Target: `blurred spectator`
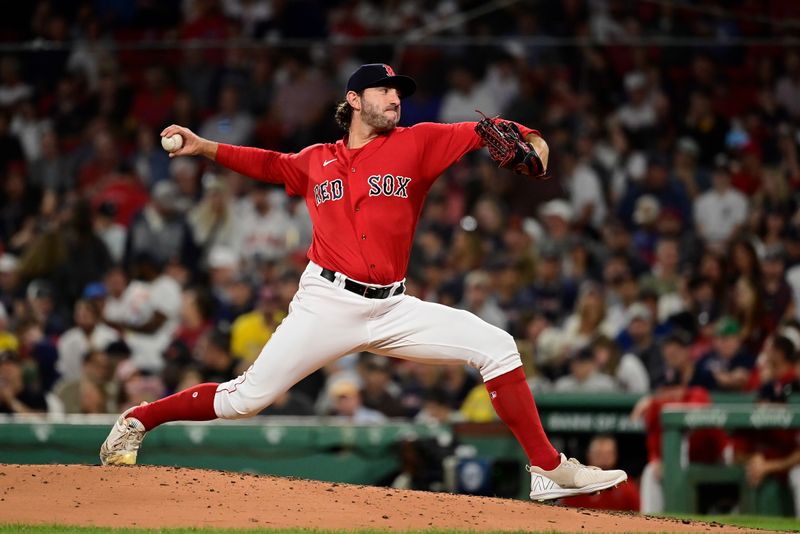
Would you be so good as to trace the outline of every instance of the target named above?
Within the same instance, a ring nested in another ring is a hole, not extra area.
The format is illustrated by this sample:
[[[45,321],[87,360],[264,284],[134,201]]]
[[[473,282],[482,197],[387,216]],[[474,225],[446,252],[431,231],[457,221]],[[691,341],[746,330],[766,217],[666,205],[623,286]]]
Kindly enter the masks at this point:
[[[259,292],[256,309],[251,312],[243,314],[236,318],[231,327],[231,351],[237,357],[251,364],[258,356],[262,349],[284,317],[285,313],[280,305],[279,296],[273,287],[264,285]]]
[[[175,340],[184,344],[189,351],[193,351],[199,339],[209,331],[213,326],[211,318],[211,301],[209,296],[203,288],[191,288],[183,291],[181,301],[180,322],[174,336]],[[239,356],[235,350],[233,350],[234,355]]]
[[[46,411],[47,407],[44,395],[24,379],[25,370],[18,354],[11,351],[0,352],[0,413],[11,414],[37,413]]]
[[[501,308],[498,305],[492,293],[491,283],[491,279],[485,271],[472,271],[466,275],[464,282],[464,298],[458,306],[460,308],[471,312],[490,324],[502,329],[506,329],[508,320]]]
[[[563,333],[570,347],[574,349],[587,346],[596,336],[601,335],[611,336],[616,328],[607,318],[602,285],[593,281],[586,281],[581,286],[574,312],[564,320]]]
[[[554,385],[554,392],[578,392],[587,393],[614,392],[619,390],[613,378],[601,371],[599,363],[595,358],[592,347],[585,347],[578,350],[569,360],[570,373],[558,379]]]
[[[492,117],[498,115],[501,110],[501,105],[490,89],[480,82],[473,70],[466,66],[455,64],[448,73],[448,79],[449,89],[444,95],[439,113],[438,121],[446,123],[451,123],[477,120],[478,116],[475,110],[479,110],[487,116]]]
[[[151,64],[146,69],[144,73],[143,87],[137,91],[132,104],[131,114],[140,124],[153,129],[162,126],[170,113],[176,96],[176,92],[162,66]]]
[[[235,207],[225,184],[215,175],[206,173],[203,177],[203,196],[198,204],[190,210],[187,216],[187,221],[191,230],[194,242],[199,248],[203,257],[207,259],[208,255],[215,247],[226,246],[232,248],[238,255],[238,247],[242,240],[242,228],[235,214]]]
[[[249,115],[240,109],[239,89],[233,85],[225,85],[220,92],[219,101],[219,113],[208,118],[202,125],[198,133],[202,137],[222,143],[237,145],[247,144],[253,132],[254,125],[253,120]]]
[[[346,378],[342,378],[332,384],[328,391],[330,400],[331,410],[330,415],[341,417],[357,425],[382,423],[386,421],[386,417],[380,412],[363,406],[360,392],[356,383]]]
[[[786,54],[784,59],[785,67],[785,73],[777,82],[775,89],[775,95],[776,101],[788,111],[792,117],[796,119],[800,118],[800,55],[795,51],[791,51]]]
[[[314,406],[312,401],[302,392],[290,389],[277,397],[270,405],[259,413],[259,415],[272,416],[310,416],[314,415]]]
[[[638,357],[631,353],[620,354],[619,348],[611,339],[601,336],[594,341],[591,347],[594,359],[598,366],[599,371],[615,379],[617,387],[623,392],[644,394],[650,391],[650,381],[646,367]]]
[[[627,328],[618,336],[617,341],[625,356],[629,354],[638,359],[645,368],[650,384],[658,384],[663,378],[663,361],[659,352],[655,331],[655,320],[652,310],[641,302],[636,302],[626,310],[627,322]]]
[[[796,516],[800,518],[800,445],[798,445],[798,431],[794,429],[768,429],[756,431],[739,431],[734,438],[736,459],[746,463],[747,481],[754,488],[759,487],[768,477],[787,482],[793,495]],[[763,355],[765,360],[764,379],[757,395],[757,401],[761,404],[785,404],[792,394],[800,392],[800,381],[796,365],[798,358],[796,346],[789,338],[781,335],[775,335],[767,341]]]
[[[9,329],[9,318],[5,306],[0,302],[0,352],[17,352],[19,349],[19,342],[17,338]]]
[[[127,230],[125,226],[116,222],[117,208],[114,204],[108,201],[104,201],[99,205],[95,211],[92,223],[95,235],[101,239],[106,248],[112,262],[118,264],[122,262],[124,258],[127,235]]]
[[[691,339],[686,332],[676,332],[665,339],[663,346],[663,351],[665,366],[665,379],[653,394],[644,396],[638,401],[631,414],[632,419],[644,419],[647,437],[648,462],[642,474],[640,485],[641,513],[658,513],[664,511],[664,500],[661,482],[663,475],[661,459],[661,411],[668,406],[693,406],[710,404],[709,394],[704,388],[690,385],[695,368],[690,353]],[[727,444],[727,437],[721,429],[699,429],[688,434],[688,457],[691,462],[714,463],[721,460],[723,451]]]
[[[559,173],[563,182],[569,191],[571,207],[574,214],[574,224],[581,228],[588,227],[598,231],[606,217],[607,209],[599,177],[588,161],[568,149],[559,155]]]
[[[209,330],[199,341],[196,350],[200,366],[199,370],[203,382],[210,382],[219,383],[226,382],[235,378],[246,369],[246,362],[234,357],[230,351],[230,335],[222,329]]]
[[[110,381],[113,369],[110,361],[105,351],[92,349],[83,355],[80,375],[72,378],[63,378],[54,385],[53,392],[62,404],[64,413],[110,413],[116,411],[116,405],[113,385]]]
[[[63,380],[77,380],[81,375],[85,357],[90,352],[103,350],[112,342],[118,339],[118,335],[115,330],[100,322],[99,310],[88,301],[80,299],[75,303],[73,319],[75,326],[67,330],[59,339],[57,344],[58,350],[58,360],[56,368]]]
[[[725,161],[718,161],[712,175],[712,188],[698,196],[694,205],[694,219],[697,230],[700,235],[711,247],[724,247],[729,238],[736,234],[737,230],[745,223],[747,215],[747,204],[746,197],[739,191],[731,187],[730,174]]]
[[[75,185],[74,178],[68,163],[58,146],[58,138],[52,130],[46,130],[41,133],[40,144],[40,152],[29,164],[31,184],[41,189],[48,189],[63,194],[72,189]]]
[[[363,353],[359,357],[359,370],[362,381],[361,395],[364,406],[382,413],[390,418],[407,416],[407,412],[400,402],[400,387],[392,381],[390,361],[387,357]]]
[[[720,390],[735,391],[746,391],[753,388],[753,372],[755,365],[755,356],[742,345],[741,338],[741,326],[733,317],[722,317],[715,326],[714,348],[697,362],[695,371],[689,385],[702,387],[710,391]]]
[[[626,130],[630,137],[645,147],[647,144],[646,139],[652,136],[657,120],[654,98],[649,91],[647,78],[643,72],[635,71],[628,73],[624,79],[624,85],[628,101],[616,111],[616,116],[622,126]]]
[[[270,185],[264,182],[255,182],[246,199],[242,200],[237,207],[236,214],[238,218],[239,235],[241,242],[238,247],[246,264],[252,265],[258,260],[276,261],[285,256],[289,250],[290,234],[296,231],[288,214],[282,206],[274,205],[269,193],[274,190]]]
[[[174,183],[167,181],[157,182],[153,189],[151,200],[134,218],[130,225],[126,247],[126,259],[130,259],[142,253],[148,254],[164,262],[175,259],[185,263],[191,258],[190,252],[193,245],[191,232],[182,215],[176,211],[177,190]]]
[[[158,146],[160,139],[155,131],[145,126],[140,126],[136,135],[136,150],[131,158],[131,164],[137,176],[140,177],[145,186],[149,187],[158,182],[169,178],[169,166],[170,160],[168,154]]]
[[[164,364],[162,355],[172,339],[178,325],[181,303],[180,287],[175,280],[161,271],[159,261],[155,258],[142,253],[132,260],[132,281],[124,291],[120,298],[111,298],[107,300],[103,313],[105,322],[110,326],[123,332],[124,338],[132,351],[132,359],[136,369],[151,372],[160,372]]]
[[[566,506],[604,510],[613,510],[638,512],[640,507],[640,500],[638,488],[634,482],[629,480],[621,485],[604,492],[596,494],[565,498],[562,503]],[[586,454],[586,464],[596,466],[602,469],[617,469],[618,455],[618,449],[616,439],[610,435],[598,435],[591,440],[588,446]]]
[[[5,108],[11,108],[26,99],[30,98],[33,94],[33,88],[24,81],[20,73],[20,64],[18,58],[11,56],[5,56],[0,61],[0,107]]]

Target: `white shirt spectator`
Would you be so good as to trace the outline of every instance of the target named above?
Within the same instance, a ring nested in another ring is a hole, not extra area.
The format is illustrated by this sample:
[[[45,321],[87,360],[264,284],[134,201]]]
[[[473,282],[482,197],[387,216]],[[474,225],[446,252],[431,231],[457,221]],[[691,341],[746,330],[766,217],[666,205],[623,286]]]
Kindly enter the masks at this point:
[[[132,352],[131,358],[138,369],[158,372],[164,367],[163,352],[168,346],[178,326],[182,301],[180,285],[168,275],[162,275],[150,282],[134,281],[129,284],[122,296],[118,299],[109,298],[106,303],[104,313],[107,320],[144,325],[159,311],[167,320],[153,333],[127,331],[124,337]]]
[[[644,365],[638,357],[630,352],[621,357],[613,377],[624,392],[631,393],[639,393],[643,394],[648,392],[650,387],[649,375]]]
[[[737,190],[729,188],[723,192],[713,189],[701,194],[696,200],[694,206],[694,218],[697,228],[703,239],[710,243],[719,244],[728,239],[735,228],[745,222],[747,215],[747,201],[745,196]]]
[[[555,392],[578,392],[582,393],[597,392],[614,392],[618,391],[617,385],[611,377],[603,373],[596,372],[581,383],[572,375],[567,375],[560,378],[556,381],[553,388]]]
[[[777,102],[785,108],[793,118],[800,118],[800,80],[796,80],[786,76],[777,81],[775,93]]]
[[[490,90],[481,84],[476,84],[469,93],[464,93],[452,90],[447,93],[442,102],[439,117],[440,122],[451,123],[475,121],[480,118],[474,110],[479,110],[489,117],[493,117],[499,114],[501,109],[497,100]]]
[[[586,206],[593,206],[590,222],[593,227],[600,229],[606,217],[607,209],[599,178],[596,172],[589,166],[583,163],[579,163],[573,171],[566,181],[570,196],[570,201],[573,209],[573,213],[580,214]]]
[[[103,351],[111,342],[116,341],[119,337],[116,330],[100,322],[95,327],[88,337],[85,331],[78,327],[71,328],[62,334],[57,342],[58,356],[56,367],[63,380],[72,380],[81,378],[84,357],[90,350]]]
[[[267,213],[261,213],[254,208],[252,203],[245,199],[239,203],[239,216],[238,226],[240,230],[239,234],[241,241],[238,249],[241,253],[241,257],[248,262],[257,258],[269,260],[279,259],[285,256],[289,248],[290,240],[297,241],[297,237],[292,238],[295,232],[293,223],[286,211],[279,205],[273,201]]]

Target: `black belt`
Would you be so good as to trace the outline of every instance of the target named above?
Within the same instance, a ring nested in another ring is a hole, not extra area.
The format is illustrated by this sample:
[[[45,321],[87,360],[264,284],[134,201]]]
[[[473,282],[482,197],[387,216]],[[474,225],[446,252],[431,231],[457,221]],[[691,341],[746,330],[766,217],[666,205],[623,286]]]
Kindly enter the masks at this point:
[[[366,298],[375,299],[384,299],[396,295],[402,294],[405,289],[403,282],[395,288],[392,286],[376,287],[368,286],[346,278],[345,280],[344,289],[352,292]],[[321,272],[321,276],[329,281],[334,282],[336,277],[336,273],[329,269],[323,268]]]

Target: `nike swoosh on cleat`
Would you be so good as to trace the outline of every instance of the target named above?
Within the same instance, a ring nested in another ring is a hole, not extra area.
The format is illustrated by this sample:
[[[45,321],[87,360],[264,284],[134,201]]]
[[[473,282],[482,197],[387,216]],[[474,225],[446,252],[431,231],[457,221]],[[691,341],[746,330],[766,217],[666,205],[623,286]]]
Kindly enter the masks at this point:
[[[324,161],[322,165],[324,167],[337,160],[336,158],[333,159]]]

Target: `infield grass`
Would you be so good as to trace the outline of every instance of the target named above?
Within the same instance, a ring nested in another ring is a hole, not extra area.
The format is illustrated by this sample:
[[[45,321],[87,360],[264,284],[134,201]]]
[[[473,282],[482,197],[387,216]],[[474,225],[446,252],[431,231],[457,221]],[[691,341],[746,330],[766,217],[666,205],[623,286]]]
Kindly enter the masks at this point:
[[[718,516],[686,515],[681,514],[669,515],[665,514],[661,517],[681,519],[685,519],[708,522],[717,522],[721,524],[773,531],[800,532],[800,520],[789,517],[765,516],[732,515]]]
[[[271,529],[267,528],[245,529],[203,528],[160,528],[156,529],[136,528],[123,528],[115,529],[104,527],[87,527],[52,525],[0,525],[0,534],[100,534],[104,533],[123,534],[345,534],[346,531],[302,529]],[[740,516],[736,515],[726,516],[671,515],[666,517],[674,519],[685,519],[694,521],[715,522],[722,524],[767,531],[800,532],[800,521],[794,518],[762,516]],[[431,530],[404,531],[408,534],[416,533],[435,534],[475,534],[469,531],[431,529]],[[386,530],[369,530],[347,531],[362,534],[384,534]],[[546,530],[548,531],[525,531],[525,534],[554,534],[558,531]],[[641,531],[629,534],[643,534]]]

